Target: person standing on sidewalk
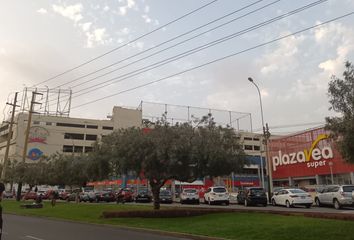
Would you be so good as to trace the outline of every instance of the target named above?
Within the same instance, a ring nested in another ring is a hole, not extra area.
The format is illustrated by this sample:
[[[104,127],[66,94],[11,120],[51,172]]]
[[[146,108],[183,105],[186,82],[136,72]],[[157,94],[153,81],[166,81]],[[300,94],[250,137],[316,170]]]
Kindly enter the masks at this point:
[[[2,236],[3,223],[2,212],[2,207],[0,203],[0,239],[1,240]],[[0,183],[0,202],[2,201],[2,196],[5,189],[5,185],[1,182]]]

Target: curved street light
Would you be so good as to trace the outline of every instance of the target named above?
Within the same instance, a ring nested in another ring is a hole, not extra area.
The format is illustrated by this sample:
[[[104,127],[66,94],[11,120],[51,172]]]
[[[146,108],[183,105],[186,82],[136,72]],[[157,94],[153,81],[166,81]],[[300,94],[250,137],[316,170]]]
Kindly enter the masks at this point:
[[[265,158],[266,162],[266,170],[268,174],[267,178],[268,186],[268,195],[269,203],[271,200],[272,180],[271,174],[271,170],[268,159],[268,145],[267,147],[269,135],[266,131],[266,129],[264,123],[263,109],[262,102],[261,94],[258,86],[251,77],[248,77],[248,81],[250,81],[257,89],[259,97],[261,113],[262,126],[263,130],[263,136],[265,140],[265,148],[266,154]],[[261,163],[263,162],[261,158]],[[263,169],[262,170],[263,172]]]

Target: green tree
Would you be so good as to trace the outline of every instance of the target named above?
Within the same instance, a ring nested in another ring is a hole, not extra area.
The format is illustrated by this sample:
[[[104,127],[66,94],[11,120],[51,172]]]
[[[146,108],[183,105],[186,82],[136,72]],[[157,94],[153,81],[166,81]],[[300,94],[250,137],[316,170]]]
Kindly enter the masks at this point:
[[[88,170],[90,163],[87,156],[82,154],[78,155],[55,154],[49,157],[49,162],[47,165],[47,170],[50,174],[50,176],[47,180],[47,183],[51,185],[66,185],[71,187],[78,186],[84,186],[89,179],[89,174]]]
[[[234,130],[230,128],[217,127],[213,122],[211,116],[201,119],[203,120],[194,127],[188,123],[171,126],[164,121],[156,123],[153,128],[148,131],[138,128],[131,128],[118,130],[104,139],[100,147],[106,153],[105,157],[111,159],[112,165],[117,166],[118,171],[122,173],[133,172],[138,176],[142,175],[149,180],[154,198],[154,209],[160,209],[159,197],[160,189],[169,179],[173,179],[190,182],[200,177],[209,176],[221,176],[242,169],[245,163],[244,153]]]
[[[345,65],[346,68],[343,74],[344,79],[336,78],[338,77],[333,76],[329,84],[328,92],[329,98],[329,102],[331,105],[330,109],[340,114],[340,116],[326,118],[326,129],[331,130],[331,136],[335,139],[341,153],[345,160],[349,162],[354,163],[354,66],[350,62],[346,62]]]
[[[33,163],[29,163],[17,162],[15,161],[8,165],[6,180],[10,182],[23,182],[28,184],[29,186],[29,191],[31,191],[34,186],[43,184],[47,184],[50,174],[49,170],[48,165],[44,159],[42,159],[38,161],[40,162]]]

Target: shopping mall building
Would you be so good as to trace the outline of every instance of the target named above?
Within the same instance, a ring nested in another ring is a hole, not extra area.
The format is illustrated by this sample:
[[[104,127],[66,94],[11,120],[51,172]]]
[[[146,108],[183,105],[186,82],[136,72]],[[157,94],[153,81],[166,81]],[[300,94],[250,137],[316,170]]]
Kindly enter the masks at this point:
[[[33,114],[29,135],[28,142],[27,152],[25,161],[29,163],[35,163],[44,158],[56,153],[71,154],[83,154],[93,151],[92,145],[114,131],[122,128],[133,127],[143,127],[143,123],[147,118],[151,121],[158,119],[159,112],[173,114],[172,110],[178,108],[175,106],[168,106],[162,103],[163,109],[158,109],[156,115],[148,115],[152,111],[150,105],[146,104],[143,108],[130,108],[115,106],[111,114],[105,119],[96,119],[74,118],[66,116],[61,116],[41,114]],[[233,176],[234,187],[247,186],[260,186],[261,170],[261,165],[265,173],[264,154],[261,136],[250,131],[238,129],[239,136],[245,151],[250,157],[250,164],[245,166],[244,173],[240,174],[235,173]],[[11,139],[9,153],[9,158],[10,162],[15,160],[18,162],[22,161],[26,129],[28,122],[28,112],[21,112],[16,114],[14,126],[10,134],[8,122],[0,125],[0,164],[3,164],[4,157],[6,149],[8,135],[11,134]],[[96,183],[96,185],[108,186],[113,185],[124,185],[136,183],[135,176],[128,176],[125,178],[110,179],[106,181]],[[202,117],[211,112],[211,109],[184,107],[188,111],[188,115],[197,116],[198,111]],[[230,124],[235,121],[237,129],[243,118],[228,111],[224,111]],[[181,115],[180,111],[175,114],[175,118],[167,119],[174,123],[180,119],[176,118]],[[212,114],[217,118],[219,111]],[[216,120],[221,121],[219,116]],[[263,157],[263,164],[260,163]]]
[[[329,132],[322,128],[318,128],[303,132],[293,135],[279,138],[271,139],[269,145],[269,155],[272,167],[273,186],[297,186],[302,187],[310,185],[337,184],[354,184],[354,164],[346,163],[339,152],[334,141],[329,138]]]

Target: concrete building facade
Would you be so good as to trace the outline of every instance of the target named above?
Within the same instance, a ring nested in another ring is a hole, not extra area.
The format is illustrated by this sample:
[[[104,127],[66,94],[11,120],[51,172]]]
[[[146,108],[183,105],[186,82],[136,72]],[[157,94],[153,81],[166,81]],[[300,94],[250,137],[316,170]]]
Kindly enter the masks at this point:
[[[141,127],[142,114],[140,110],[118,107],[114,107],[112,115],[108,119],[102,120],[75,118],[33,114],[31,126],[29,134],[27,152],[26,162],[36,162],[42,157],[51,155],[57,153],[86,153],[92,151],[92,146],[94,142],[111,133],[117,129],[131,127]],[[10,161],[15,160],[22,161],[23,150],[24,146],[25,133],[27,125],[28,113],[19,113],[16,117],[13,129],[9,155]],[[9,124],[7,123],[0,126],[0,158],[2,164],[4,158],[6,146],[6,140],[9,133]]]

